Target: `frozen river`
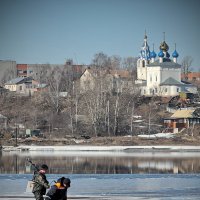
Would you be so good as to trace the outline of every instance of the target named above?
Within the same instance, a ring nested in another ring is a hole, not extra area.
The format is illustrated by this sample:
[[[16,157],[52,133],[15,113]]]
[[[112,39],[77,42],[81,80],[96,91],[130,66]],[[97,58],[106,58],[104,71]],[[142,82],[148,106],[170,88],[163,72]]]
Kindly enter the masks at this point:
[[[69,199],[73,197],[87,197],[98,196],[105,200],[110,198],[114,199],[118,199],[119,195],[123,199],[154,199],[177,200],[188,199],[193,200],[200,199],[200,174],[132,174],[117,174],[113,175],[109,174],[105,175],[101,174],[97,175],[91,174],[67,174],[69,175],[64,174],[60,175],[54,174],[48,174],[47,177],[50,182],[54,180],[63,175],[68,177],[72,180],[71,188],[69,188],[68,193]],[[0,176],[0,199],[6,199],[2,197],[6,196],[22,198],[26,197],[29,198],[33,195],[29,192],[26,192],[27,181],[31,179],[32,175],[30,174],[5,174]]]

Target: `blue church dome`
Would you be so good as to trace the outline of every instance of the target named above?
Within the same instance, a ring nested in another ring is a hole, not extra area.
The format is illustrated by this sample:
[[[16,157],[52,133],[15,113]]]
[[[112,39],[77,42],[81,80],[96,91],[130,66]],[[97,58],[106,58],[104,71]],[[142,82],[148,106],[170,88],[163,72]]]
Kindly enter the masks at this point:
[[[175,50],[172,55],[172,57],[177,58],[179,55],[176,50]]]
[[[156,55],[155,51],[152,51],[150,54],[151,59],[152,58],[156,58],[157,55]]]
[[[162,50],[158,53],[159,58],[160,57],[164,57],[164,54]]]
[[[150,60],[150,51],[149,46],[147,42],[147,36],[145,31],[144,41],[143,44],[141,48],[140,54],[140,58],[144,60]]]

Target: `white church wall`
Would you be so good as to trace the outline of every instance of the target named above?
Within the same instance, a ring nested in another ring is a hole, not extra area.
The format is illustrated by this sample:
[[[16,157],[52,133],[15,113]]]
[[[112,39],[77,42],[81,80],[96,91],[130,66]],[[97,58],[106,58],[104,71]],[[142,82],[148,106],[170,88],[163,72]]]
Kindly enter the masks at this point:
[[[160,89],[161,96],[174,96],[179,95],[180,89],[178,86],[161,86]]]
[[[142,80],[146,80],[147,78],[146,73],[147,75],[147,70],[145,65],[145,61],[141,59],[140,58],[137,62],[137,78]]]
[[[147,86],[151,88],[152,87],[158,87],[160,83],[161,78],[160,73],[160,68],[159,66],[157,67],[147,67]]]

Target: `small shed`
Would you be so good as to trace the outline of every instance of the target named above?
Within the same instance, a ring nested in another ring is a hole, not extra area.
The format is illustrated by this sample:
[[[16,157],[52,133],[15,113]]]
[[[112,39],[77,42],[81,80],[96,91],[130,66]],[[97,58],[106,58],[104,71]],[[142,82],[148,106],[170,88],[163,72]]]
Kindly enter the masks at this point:
[[[41,129],[36,129],[30,130],[32,129],[26,129],[26,136],[29,137],[35,136],[36,137],[40,137],[42,134],[40,130]]]

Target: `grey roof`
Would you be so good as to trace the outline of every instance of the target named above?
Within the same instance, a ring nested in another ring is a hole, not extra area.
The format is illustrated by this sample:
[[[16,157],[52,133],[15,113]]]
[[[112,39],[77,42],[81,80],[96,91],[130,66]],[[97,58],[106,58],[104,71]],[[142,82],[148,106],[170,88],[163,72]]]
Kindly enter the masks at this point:
[[[6,84],[16,84],[22,81],[23,79],[24,81],[24,77],[18,77],[16,78],[11,80],[5,83]]]
[[[171,77],[169,77],[169,78],[165,80],[165,81],[160,84],[161,85],[176,85],[180,86],[184,85],[184,84],[178,81]]]
[[[161,63],[160,64],[159,60],[157,60],[154,62],[147,65],[147,67],[155,67],[159,66],[163,68],[181,68],[181,65],[177,63],[176,63],[170,59],[168,58],[163,58],[163,62]]]
[[[19,84],[27,81],[33,80],[33,78],[31,77],[18,77],[16,78],[11,80],[5,83],[5,85]]]
[[[184,87],[182,87],[181,90],[181,92],[187,93],[191,93]]]

